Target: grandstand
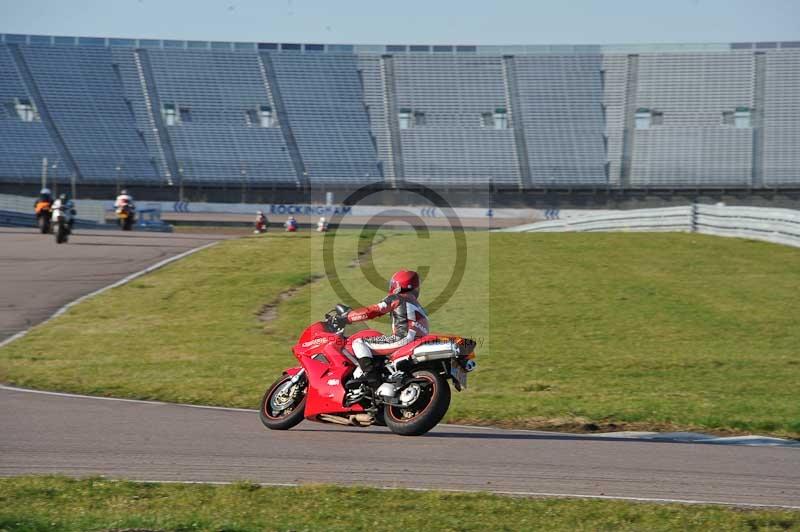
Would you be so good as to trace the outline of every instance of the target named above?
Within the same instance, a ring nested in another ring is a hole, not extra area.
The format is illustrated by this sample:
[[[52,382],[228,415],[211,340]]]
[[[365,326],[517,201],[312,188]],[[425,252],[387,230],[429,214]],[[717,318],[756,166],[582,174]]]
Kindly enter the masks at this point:
[[[484,189],[524,196],[556,190],[610,194],[726,190],[744,194],[800,192],[800,42],[607,46],[343,45],[188,41],[0,34],[0,186],[33,186],[40,182],[44,157],[49,179],[62,183],[73,181],[84,187],[135,186],[175,197],[187,190],[236,189],[282,191],[350,190],[365,185],[394,189],[426,185],[470,194]]]

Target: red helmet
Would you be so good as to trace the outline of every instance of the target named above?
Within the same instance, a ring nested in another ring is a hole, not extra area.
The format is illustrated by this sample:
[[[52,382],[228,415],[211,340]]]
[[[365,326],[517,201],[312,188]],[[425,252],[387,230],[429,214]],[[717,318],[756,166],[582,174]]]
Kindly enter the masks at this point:
[[[420,285],[419,275],[414,271],[404,270],[400,270],[391,277],[389,284],[389,295],[404,292],[413,291],[418,292]]]

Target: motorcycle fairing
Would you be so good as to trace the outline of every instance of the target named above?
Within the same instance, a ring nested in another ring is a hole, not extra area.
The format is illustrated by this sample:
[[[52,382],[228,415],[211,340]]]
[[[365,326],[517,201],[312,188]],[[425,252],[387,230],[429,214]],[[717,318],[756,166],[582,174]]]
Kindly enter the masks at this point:
[[[341,337],[325,331],[324,326],[317,327],[311,326],[304,334],[300,344],[295,350],[297,356],[306,372],[306,377],[309,383],[304,416],[308,419],[314,419],[321,414],[335,414],[363,412],[363,406],[356,404],[347,407],[343,406],[345,392],[344,383],[350,377],[356,366],[342,351],[344,347]]]
[[[328,362],[309,357],[302,357],[301,362],[306,370],[306,376],[309,382],[304,416],[308,419],[313,419],[322,413],[332,414],[355,411],[352,407],[347,409],[343,405],[345,390],[341,384],[348,374],[352,373],[354,366],[340,354],[328,346],[321,354],[325,356]],[[358,411],[362,410],[359,406]]]

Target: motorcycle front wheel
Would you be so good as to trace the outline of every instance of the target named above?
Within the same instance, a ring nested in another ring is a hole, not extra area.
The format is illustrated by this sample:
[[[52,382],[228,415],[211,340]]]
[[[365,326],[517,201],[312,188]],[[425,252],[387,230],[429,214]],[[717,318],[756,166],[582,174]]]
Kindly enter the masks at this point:
[[[295,384],[300,388],[293,398],[292,393],[291,375],[284,375],[269,387],[263,396],[259,410],[260,420],[267,428],[274,430],[287,430],[299,424],[304,418],[306,399],[306,384],[302,381]]]
[[[64,225],[59,223],[56,233],[56,243],[60,244],[62,243],[66,243],[68,239],[68,233],[67,229]]]
[[[401,401],[405,395],[416,396],[411,403],[406,406],[385,405],[384,410],[385,423],[391,431],[399,435],[412,436],[422,435],[436,426],[441,420],[448,410],[451,398],[451,391],[448,383],[440,374],[427,370],[419,370],[412,373],[412,381],[397,394]]]

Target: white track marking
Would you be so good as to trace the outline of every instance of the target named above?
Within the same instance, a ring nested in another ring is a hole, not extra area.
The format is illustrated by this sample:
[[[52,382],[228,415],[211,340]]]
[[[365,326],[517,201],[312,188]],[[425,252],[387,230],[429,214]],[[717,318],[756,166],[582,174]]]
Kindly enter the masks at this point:
[[[736,438],[722,438],[710,437],[706,439],[682,439],[678,437],[660,439],[649,437],[638,437],[623,433],[618,434],[612,433],[585,434],[577,433],[564,433],[552,431],[538,431],[523,429],[505,429],[493,427],[452,424],[440,424],[436,427],[514,433],[523,433],[547,436],[567,436],[577,438],[617,438],[632,441],[641,441],[663,443],[691,443],[741,445],[765,447],[800,448],[800,441],[787,440],[762,436],[748,436]],[[100,400],[166,406],[173,406],[224,411],[255,413],[257,409],[176,403],[160,401],[84,395],[80,394],[30,389],[0,384],[0,390],[71,398]],[[756,439],[764,437],[767,443],[748,443],[748,439]],[[645,433],[656,435],[660,433]]]
[[[65,313],[68,309],[77,304],[111,289],[121,286],[137,278],[197,252],[208,248],[218,243],[212,241],[211,243],[195,248],[189,250],[156,263],[144,269],[129,275],[120,280],[78,298],[64,305],[48,318],[41,322],[25,329],[0,342],[0,348],[26,335],[33,328],[44,324],[52,320]]]
[[[162,401],[133,399],[87,395],[62,392],[58,392],[30,389],[4,385],[0,384],[0,390],[28,393],[52,396],[82,399],[100,400],[131,403],[144,404],[162,406],[171,406],[215,410],[254,413],[259,410],[231,407],[227,407],[164,402]]]
[[[419,492],[474,493],[481,494],[487,493],[515,497],[558,498],[593,499],[606,500],[619,500],[643,503],[702,505],[714,505],[751,508],[767,508],[800,510],[800,506],[757,503],[744,503],[725,501],[686,499],[660,498],[581,494],[565,493],[492,490],[478,490],[447,488],[428,488],[393,486],[375,486],[360,484],[352,485],[337,485],[341,487],[364,487],[385,490],[405,490]],[[144,483],[229,485],[237,483],[233,481],[207,481],[157,480],[140,480],[114,479],[104,478],[111,482],[125,482]],[[251,482],[262,487],[296,487],[317,485],[314,483],[287,483]],[[246,480],[242,482],[250,482]]]

